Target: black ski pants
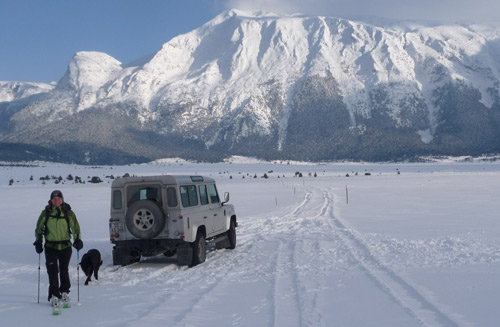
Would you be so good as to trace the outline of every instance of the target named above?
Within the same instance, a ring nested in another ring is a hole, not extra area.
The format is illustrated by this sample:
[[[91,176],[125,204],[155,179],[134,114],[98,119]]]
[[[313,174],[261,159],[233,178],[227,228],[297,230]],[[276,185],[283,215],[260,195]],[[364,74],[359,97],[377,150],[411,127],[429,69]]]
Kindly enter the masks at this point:
[[[61,293],[65,292],[69,293],[71,285],[70,281],[69,272],[69,265],[72,253],[72,248],[70,246],[64,249],[60,250],[47,247],[45,249],[46,267],[49,279],[49,289],[48,296],[49,302],[52,295],[61,298]]]

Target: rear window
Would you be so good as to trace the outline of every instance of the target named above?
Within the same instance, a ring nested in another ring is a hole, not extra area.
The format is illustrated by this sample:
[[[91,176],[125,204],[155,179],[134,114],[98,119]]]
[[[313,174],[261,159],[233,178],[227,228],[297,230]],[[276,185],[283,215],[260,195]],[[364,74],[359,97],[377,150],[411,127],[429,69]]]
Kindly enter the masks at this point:
[[[161,186],[131,186],[127,188],[127,205],[130,206],[134,202],[142,200],[150,200],[161,204]]]
[[[112,196],[112,203],[113,209],[117,210],[122,208],[122,194],[121,190],[114,190]]]
[[[170,207],[177,207],[178,205],[177,195],[175,187],[168,187],[167,190],[167,205]]]

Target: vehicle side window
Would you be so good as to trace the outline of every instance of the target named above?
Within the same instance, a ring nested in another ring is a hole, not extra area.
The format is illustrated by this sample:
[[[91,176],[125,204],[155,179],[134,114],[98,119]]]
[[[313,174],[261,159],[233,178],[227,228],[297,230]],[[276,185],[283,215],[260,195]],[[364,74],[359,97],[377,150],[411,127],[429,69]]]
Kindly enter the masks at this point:
[[[196,206],[198,205],[198,200],[196,186],[194,185],[189,185],[185,186],[180,186],[181,200],[183,207],[187,207]]]
[[[206,185],[199,185],[199,189],[201,205],[205,205],[209,204],[208,195]]]
[[[178,203],[176,191],[175,187],[168,187],[167,190],[167,205],[170,207],[177,207],[178,205]]]
[[[220,202],[217,190],[215,184],[210,184],[208,185],[211,202],[212,203],[216,203]]]

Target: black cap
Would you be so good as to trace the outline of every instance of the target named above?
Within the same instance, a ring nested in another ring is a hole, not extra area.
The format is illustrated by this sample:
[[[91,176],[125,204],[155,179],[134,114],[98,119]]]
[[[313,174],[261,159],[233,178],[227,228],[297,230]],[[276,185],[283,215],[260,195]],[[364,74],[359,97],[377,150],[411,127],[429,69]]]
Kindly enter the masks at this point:
[[[51,193],[50,198],[51,200],[56,197],[58,197],[62,199],[64,199],[63,196],[62,192],[59,190],[55,190]]]

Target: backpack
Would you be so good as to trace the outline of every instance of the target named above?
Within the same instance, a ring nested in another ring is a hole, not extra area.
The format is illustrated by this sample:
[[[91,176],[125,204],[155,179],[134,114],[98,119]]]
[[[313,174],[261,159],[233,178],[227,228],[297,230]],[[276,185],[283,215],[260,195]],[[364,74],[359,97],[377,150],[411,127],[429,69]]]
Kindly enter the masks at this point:
[[[73,234],[72,233],[70,226],[69,219],[69,210],[71,210],[71,206],[67,203],[63,203],[61,207],[62,209],[62,213],[67,223],[69,236]],[[45,207],[45,218],[43,232],[44,235],[47,235],[48,233],[47,223],[51,212],[52,207],[50,204]],[[63,243],[68,241],[50,241],[50,243]],[[59,212],[59,215],[55,218],[61,218],[61,212]]]

